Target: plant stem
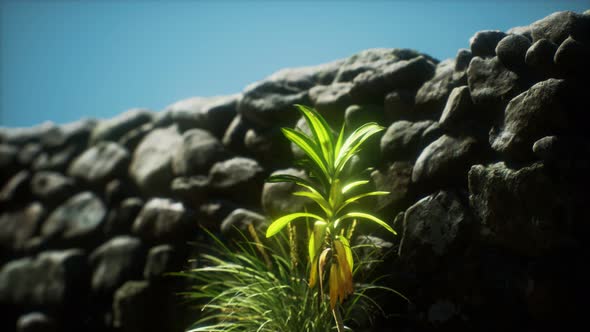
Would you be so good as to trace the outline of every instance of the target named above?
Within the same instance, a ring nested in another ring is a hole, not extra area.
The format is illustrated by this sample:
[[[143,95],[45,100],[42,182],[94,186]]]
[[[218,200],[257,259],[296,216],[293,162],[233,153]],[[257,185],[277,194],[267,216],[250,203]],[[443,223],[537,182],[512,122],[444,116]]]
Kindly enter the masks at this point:
[[[338,332],[344,332],[344,327],[341,315],[339,310],[337,306],[336,305],[332,311],[334,318],[335,319]]]

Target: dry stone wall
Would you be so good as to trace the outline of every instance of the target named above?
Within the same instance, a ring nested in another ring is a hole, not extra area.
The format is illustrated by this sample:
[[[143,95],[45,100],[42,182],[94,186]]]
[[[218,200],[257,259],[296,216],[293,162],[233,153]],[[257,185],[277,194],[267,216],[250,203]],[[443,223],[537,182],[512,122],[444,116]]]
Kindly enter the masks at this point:
[[[559,330],[582,319],[590,296],[585,265],[589,262],[590,209],[588,205],[590,178],[590,98],[590,13],[557,12],[527,26],[506,31],[478,31],[454,59],[440,61],[410,49],[372,49],[323,65],[282,70],[234,95],[182,100],[159,112],[135,109],[108,120],[85,120],[60,126],[48,123],[31,128],[0,128],[0,331],[181,331],[194,315],[173,295],[187,285],[164,274],[182,269],[193,250],[188,241],[206,242],[201,226],[230,239],[249,223],[263,229],[272,218],[307,205],[305,199],[291,197],[292,184],[263,182],[274,171],[304,175],[292,163],[302,152],[282,138],[279,127],[286,126],[308,130],[292,104],[314,105],[334,126],[354,126],[374,120],[387,128],[355,162],[360,167],[377,165],[370,174],[375,188],[393,193],[375,200],[370,208],[399,230],[396,239],[369,228],[359,242],[371,241],[390,253],[377,272],[392,276],[391,285],[413,300],[410,305],[396,298],[378,298],[385,310],[396,317],[374,322],[366,331],[384,331],[393,326],[409,331],[484,330]]]

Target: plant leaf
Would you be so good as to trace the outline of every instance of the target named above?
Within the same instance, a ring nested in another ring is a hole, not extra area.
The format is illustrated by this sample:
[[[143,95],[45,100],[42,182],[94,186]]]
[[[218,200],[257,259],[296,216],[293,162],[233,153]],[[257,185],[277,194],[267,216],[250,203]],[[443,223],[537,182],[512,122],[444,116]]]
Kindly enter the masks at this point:
[[[352,189],[360,185],[362,185],[370,182],[367,180],[360,180],[362,181],[357,181],[350,183],[346,185],[342,188],[342,193],[344,194],[351,190]]]
[[[390,194],[390,192],[384,191],[372,191],[374,192],[370,192],[357,195],[347,199],[341,204],[337,212],[335,213],[337,214],[341,211],[347,206],[357,201],[362,198],[372,196],[381,196]]]
[[[382,220],[370,214],[359,212],[350,212],[338,219],[341,220],[353,218],[361,218],[369,220],[374,222],[378,224],[386,229],[395,235],[397,235],[397,232],[390,226]]]
[[[328,203],[323,196],[316,192],[315,192],[298,191],[293,193],[294,196],[306,197],[311,199],[316,203],[323,209],[326,214],[328,218],[332,216],[332,211]]]
[[[271,237],[276,234],[290,222],[295,219],[304,217],[308,217],[313,218],[319,220],[323,220],[323,218],[314,214],[308,213],[293,213],[281,217],[274,221],[268,228],[266,234],[267,238]]]
[[[328,170],[333,170],[334,166],[334,144],[332,131],[330,127],[323,117],[315,110],[306,106],[300,105],[295,105],[306,119],[309,126],[315,138],[317,143],[321,149],[324,159],[327,163]]]
[[[330,179],[330,175],[327,164],[323,157],[321,148],[317,146],[315,142],[303,133],[296,131],[290,128],[282,128],[281,130],[285,137],[302,149],[305,154],[317,165],[322,172],[326,179]]]
[[[340,151],[336,158],[335,165],[335,171],[336,177],[344,168],[349,159],[356,154],[361,144],[365,142],[368,138],[384,129],[385,128],[373,122],[363,125],[354,131],[344,142]]]

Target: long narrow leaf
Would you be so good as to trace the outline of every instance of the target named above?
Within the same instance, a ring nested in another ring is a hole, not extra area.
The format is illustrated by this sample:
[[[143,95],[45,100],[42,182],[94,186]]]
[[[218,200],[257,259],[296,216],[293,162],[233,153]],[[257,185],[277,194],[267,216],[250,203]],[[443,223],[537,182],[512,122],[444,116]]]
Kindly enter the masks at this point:
[[[369,183],[369,181],[367,180],[363,180],[359,181],[356,181],[343,186],[342,191],[343,194],[347,193],[347,192],[356,187],[364,184]]]
[[[337,214],[350,204],[355,202],[362,198],[372,196],[381,196],[390,194],[390,192],[384,191],[372,191],[374,192],[370,192],[357,195],[350,198],[344,201],[340,206],[340,207],[336,213]]]
[[[323,209],[326,214],[328,218],[332,216],[333,212],[329,204],[325,199],[325,198],[318,193],[316,192],[311,192],[299,191],[292,194],[295,196],[306,197],[311,199]]]
[[[308,217],[313,218],[317,220],[324,220],[323,218],[317,215],[309,213],[292,213],[279,218],[272,223],[268,228],[266,234],[267,238],[271,237],[276,234],[282,229],[290,222],[293,220],[304,217]]]
[[[303,151],[321,170],[324,176],[328,179],[330,179],[330,174],[328,170],[327,163],[324,159],[321,153],[321,148],[307,136],[299,132],[289,128],[281,128],[282,131],[286,138],[287,138],[303,150]]]
[[[387,223],[380,219],[372,215],[366,213],[358,212],[350,212],[338,219],[341,221],[346,219],[357,218],[361,218],[369,220],[374,222],[378,224],[386,229],[395,235],[397,235],[397,232],[390,226]]]
[[[340,173],[350,158],[358,152],[358,149],[363,142],[373,135],[383,130],[384,128],[375,123],[371,122],[363,125],[356,130],[346,139],[341,148],[335,162],[335,170],[336,174]]]
[[[327,162],[327,166],[330,171],[334,168],[334,144],[332,130],[323,117],[313,109],[302,105],[295,105],[306,119],[311,130],[316,140],[316,143],[320,146],[324,158]]]

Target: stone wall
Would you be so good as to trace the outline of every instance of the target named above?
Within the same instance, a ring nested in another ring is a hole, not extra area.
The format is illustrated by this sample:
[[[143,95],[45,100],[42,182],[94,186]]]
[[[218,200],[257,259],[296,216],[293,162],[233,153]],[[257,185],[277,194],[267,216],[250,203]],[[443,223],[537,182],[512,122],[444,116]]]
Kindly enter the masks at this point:
[[[374,324],[373,331],[383,331],[388,324],[410,331],[475,330],[537,330],[558,328],[582,318],[590,295],[585,269],[589,256],[590,213],[587,188],[590,183],[590,126],[588,120],[590,83],[590,13],[559,12],[524,27],[506,31],[478,31],[454,59],[440,61],[410,49],[369,49],[345,59],[313,67],[285,69],[249,86],[239,95],[182,100],[159,112],[135,109],[108,120],[86,120],[59,126],[48,123],[28,129],[0,129],[0,293],[1,331],[39,331],[181,331],[192,315],[174,294],[186,287],[163,273],[182,269],[193,250],[188,241],[206,241],[200,226],[231,238],[233,227],[243,228],[249,223],[264,225],[270,219],[306,203],[290,196],[291,185],[263,183],[266,177],[278,170],[286,170],[301,153],[281,136],[280,126],[306,128],[292,104],[314,105],[335,127],[345,123],[350,127],[374,120],[387,128],[358,161],[358,165],[377,165],[370,174],[376,188],[393,192],[373,202],[373,211],[392,223],[400,234],[396,239],[372,229],[363,230],[392,243],[380,243],[397,249],[378,269],[393,277],[392,285],[412,300],[411,306],[395,298],[379,300],[389,313],[402,315]]]

